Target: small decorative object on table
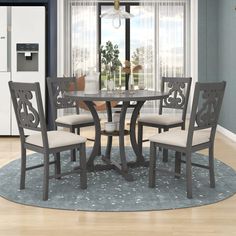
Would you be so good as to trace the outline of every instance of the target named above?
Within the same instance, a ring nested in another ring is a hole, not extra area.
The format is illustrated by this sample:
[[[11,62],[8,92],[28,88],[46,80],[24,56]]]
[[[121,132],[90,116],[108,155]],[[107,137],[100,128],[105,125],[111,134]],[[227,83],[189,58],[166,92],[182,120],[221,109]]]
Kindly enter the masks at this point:
[[[106,132],[114,132],[116,129],[116,123],[114,122],[105,122],[104,124],[104,128]]]
[[[107,90],[110,91],[114,90],[114,81],[112,80],[107,80]]]
[[[129,77],[129,90],[134,90],[134,79],[132,73],[131,73]]]
[[[139,91],[140,90],[144,90],[145,88],[145,86],[144,81],[140,80],[138,84]]]
[[[134,73],[138,73],[142,68],[142,66],[140,65],[135,65],[133,66],[131,62],[127,60],[125,61],[125,65],[122,69],[123,72],[129,75],[128,85],[129,90],[134,90]]]
[[[99,77],[100,73],[94,71],[94,67],[90,67],[89,70],[89,72],[87,76],[86,74],[85,81],[85,86],[84,93],[87,94],[97,94],[99,91]]]
[[[119,127],[120,113],[121,112],[117,111],[113,114],[113,122],[116,123],[116,131],[119,131]]]

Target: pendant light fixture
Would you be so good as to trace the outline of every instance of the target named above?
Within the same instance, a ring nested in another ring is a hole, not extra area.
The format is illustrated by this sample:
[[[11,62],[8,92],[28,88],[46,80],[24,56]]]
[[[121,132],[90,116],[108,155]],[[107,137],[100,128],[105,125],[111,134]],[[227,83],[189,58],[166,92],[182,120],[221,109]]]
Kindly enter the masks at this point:
[[[121,19],[128,19],[135,16],[125,11],[122,11],[120,8],[120,0],[114,0],[114,7],[113,9],[106,12],[100,15],[101,18],[108,19],[112,19],[112,23],[114,28],[118,29],[121,25]]]

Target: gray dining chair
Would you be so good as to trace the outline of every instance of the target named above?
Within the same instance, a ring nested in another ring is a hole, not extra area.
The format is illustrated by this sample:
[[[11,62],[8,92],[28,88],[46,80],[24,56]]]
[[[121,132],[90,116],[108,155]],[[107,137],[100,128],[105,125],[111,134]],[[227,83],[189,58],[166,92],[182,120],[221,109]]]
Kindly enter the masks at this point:
[[[18,83],[10,81],[9,86],[12,100],[17,122],[20,136],[21,146],[21,166],[20,185],[20,189],[25,189],[25,185],[26,171],[41,167],[43,167],[43,200],[48,200],[49,179],[54,178],[60,179],[62,176],[73,173],[80,173],[80,185],[81,189],[87,188],[86,158],[85,147],[86,138],[82,137],[78,135],[63,131],[47,131],[39,83]],[[60,152],[78,148],[80,149],[80,170],[73,170],[66,173],[61,173]],[[28,149],[40,153],[44,155],[43,164],[26,167],[26,158],[27,160],[26,151]],[[49,175],[49,164],[55,164],[55,175]],[[25,134],[25,130],[31,130],[32,134],[26,137]],[[54,154],[54,161],[49,162],[49,155]]]
[[[143,126],[158,128],[159,133],[168,131],[172,128],[179,127],[183,130],[185,129],[186,116],[187,110],[190,91],[192,79],[191,77],[162,77],[161,84],[161,92],[168,92],[168,97],[160,100],[159,112],[158,116],[157,114],[145,115],[141,115],[138,121],[138,142],[140,150],[140,154],[142,151],[143,142],[149,141],[147,140],[143,140]],[[180,110],[182,114],[163,114],[164,109],[173,109]],[[163,153],[163,161],[166,162],[168,161],[168,150],[164,148]]]
[[[192,198],[192,166],[208,169],[210,177],[210,187],[215,188],[214,163],[214,144],[216,129],[220,112],[226,84],[226,82],[221,82],[217,83],[196,83],[189,126],[188,130],[174,130],[155,135],[149,138],[150,142],[150,153],[149,176],[149,187],[155,187],[156,157],[156,147],[170,149],[175,151],[175,169],[176,177],[179,177],[181,173],[181,163],[185,161],[186,165],[187,198]],[[209,163],[207,166],[196,163],[192,163],[191,154],[203,149],[209,149]],[[185,160],[182,160],[181,154],[185,152]]]
[[[64,97],[64,93],[70,90],[76,90],[76,77],[65,77],[51,78],[47,77],[47,82],[49,97],[52,109],[52,114],[54,125],[54,131],[59,127],[69,128],[70,132],[75,133],[77,128],[77,134],[80,134],[80,128],[91,126],[94,126],[94,122],[93,118],[91,114],[79,114],[79,107],[77,103],[68,98]],[[75,114],[67,115],[62,116],[58,117],[58,110],[65,109],[68,108],[72,108],[75,110]],[[71,150],[72,155],[71,156],[71,161],[76,161],[76,150]],[[94,141],[93,139],[89,139],[87,140]]]

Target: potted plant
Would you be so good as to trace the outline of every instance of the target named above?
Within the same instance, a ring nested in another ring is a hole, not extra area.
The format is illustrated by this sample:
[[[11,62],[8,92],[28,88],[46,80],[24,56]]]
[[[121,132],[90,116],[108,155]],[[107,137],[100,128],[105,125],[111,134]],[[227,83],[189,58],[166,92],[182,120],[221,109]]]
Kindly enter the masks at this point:
[[[122,64],[119,59],[119,49],[117,44],[113,45],[114,44],[110,41],[107,41],[105,45],[101,45],[100,49],[101,57],[101,62],[104,66],[104,72],[106,73],[107,81],[108,82],[111,80],[112,76],[118,70],[119,66],[122,66]]]

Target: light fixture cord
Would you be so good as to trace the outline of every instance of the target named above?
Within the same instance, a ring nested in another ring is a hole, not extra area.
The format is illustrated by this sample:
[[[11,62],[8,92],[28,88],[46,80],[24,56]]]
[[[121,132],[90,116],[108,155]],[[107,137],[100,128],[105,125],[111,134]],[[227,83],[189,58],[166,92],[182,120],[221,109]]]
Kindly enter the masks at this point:
[[[120,0],[115,0],[114,2],[114,6],[115,10],[119,10],[120,6]]]

